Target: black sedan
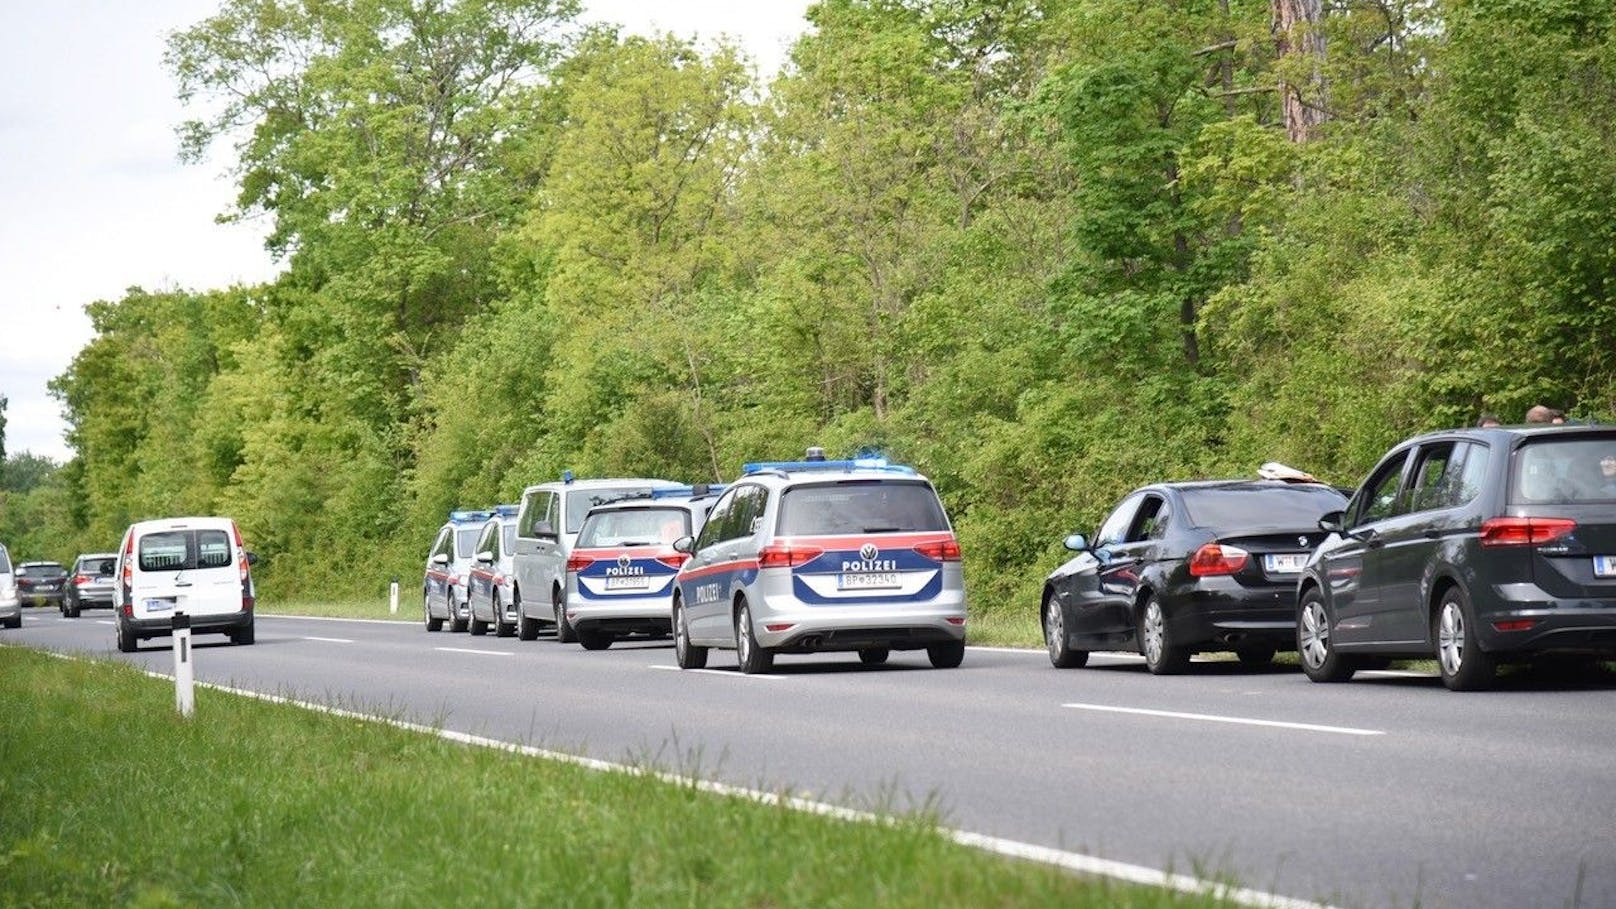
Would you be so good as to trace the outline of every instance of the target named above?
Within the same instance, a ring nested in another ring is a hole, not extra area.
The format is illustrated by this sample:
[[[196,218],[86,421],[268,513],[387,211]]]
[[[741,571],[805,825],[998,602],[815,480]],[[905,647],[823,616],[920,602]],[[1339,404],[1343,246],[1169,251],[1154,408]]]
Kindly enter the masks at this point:
[[[1046,578],[1040,614],[1051,662],[1058,668],[1085,666],[1090,651],[1138,651],[1153,674],[1182,672],[1195,652],[1234,651],[1245,664],[1266,665],[1278,650],[1296,647],[1296,583],[1312,549],[1324,538],[1318,519],[1342,508],[1347,499],[1339,490],[1321,483],[1263,479],[1161,483],[1144,487],[1127,495],[1105,520],[1091,541],[1079,533],[1067,538],[1064,545],[1079,554]]]

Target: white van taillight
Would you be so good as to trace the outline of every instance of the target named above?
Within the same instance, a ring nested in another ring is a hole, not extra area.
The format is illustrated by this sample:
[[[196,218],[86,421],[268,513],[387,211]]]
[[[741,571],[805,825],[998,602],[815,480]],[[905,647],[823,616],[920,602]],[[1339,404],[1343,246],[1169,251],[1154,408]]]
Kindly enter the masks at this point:
[[[126,545],[123,557],[122,579],[123,607],[123,614],[127,617],[132,616],[132,579],[134,555],[134,535],[132,531],[126,538]]]
[[[231,524],[235,547],[238,554],[239,575],[241,584],[241,595],[242,611],[250,611],[254,608],[255,600],[251,587],[249,564],[239,528],[232,520]]]

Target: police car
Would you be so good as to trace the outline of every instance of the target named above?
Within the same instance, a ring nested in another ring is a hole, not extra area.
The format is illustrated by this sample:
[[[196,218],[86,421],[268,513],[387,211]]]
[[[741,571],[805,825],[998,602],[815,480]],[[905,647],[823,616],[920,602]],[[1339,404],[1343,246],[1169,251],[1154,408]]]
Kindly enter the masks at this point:
[[[515,528],[518,505],[496,505],[493,517],[486,521],[474,546],[473,560],[469,572],[469,630],[472,635],[484,635],[492,625],[498,638],[516,634],[517,614],[509,593],[514,576],[513,559],[515,540]]]
[[[670,607],[674,577],[689,555],[673,548],[675,541],[698,534],[724,486],[699,485],[654,490],[649,496],[593,507],[586,517],[566,565],[566,618],[584,649],[600,651],[627,634],[666,635],[670,630]]]
[[[703,529],[692,539],[680,539],[674,548],[692,555],[677,574],[671,618],[679,667],[703,668],[709,648],[735,648],[743,673],[766,672],[777,653],[856,651],[865,664],[883,664],[892,650],[925,650],[934,668],[954,668],[962,662],[965,647],[966,607],[960,549],[939,497],[929,481],[912,468],[876,459],[828,461],[818,449],[810,449],[808,461],[750,463],[714,506]]]
[[[577,639],[574,630],[565,618],[566,564],[586,516],[593,507],[625,499],[648,496],[655,489],[678,488],[682,485],[665,480],[643,478],[577,479],[569,469],[556,481],[532,485],[524,490],[517,522],[514,568],[516,579],[512,594],[518,612],[518,637],[522,640],[535,640],[541,624],[555,624],[558,643],[570,643]]]
[[[439,530],[427,557],[423,585],[423,606],[426,629],[433,632],[440,631],[447,620],[451,631],[466,631],[470,616],[468,600],[470,568],[476,542],[484,524],[494,515],[490,510],[461,510],[450,511],[447,521]]]

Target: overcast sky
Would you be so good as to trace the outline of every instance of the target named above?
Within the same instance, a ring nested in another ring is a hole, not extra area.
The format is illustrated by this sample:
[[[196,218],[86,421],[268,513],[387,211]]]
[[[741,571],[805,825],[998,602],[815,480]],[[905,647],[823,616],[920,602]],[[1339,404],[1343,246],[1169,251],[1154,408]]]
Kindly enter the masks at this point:
[[[100,299],[118,299],[127,287],[203,290],[268,280],[279,270],[262,249],[262,225],[218,226],[213,217],[227,209],[235,191],[223,174],[227,158],[201,165],[179,165],[173,128],[185,115],[161,62],[165,34],[201,21],[219,6],[218,0],[51,0],[0,0],[0,395],[9,399],[4,443],[8,453],[28,451],[62,461],[69,456],[59,409],[46,392],[46,382],[63,372],[92,334],[83,304]],[[725,33],[738,41],[768,75],[779,67],[792,40],[804,29],[805,0],[585,0],[586,19],[616,22],[644,35],[659,30],[706,39]]]

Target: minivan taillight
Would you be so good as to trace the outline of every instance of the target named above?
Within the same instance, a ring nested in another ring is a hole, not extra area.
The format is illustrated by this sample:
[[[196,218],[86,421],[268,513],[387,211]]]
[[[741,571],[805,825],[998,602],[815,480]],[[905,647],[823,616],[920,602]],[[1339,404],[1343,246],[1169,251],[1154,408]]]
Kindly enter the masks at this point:
[[[956,539],[950,538],[946,539],[924,542],[914,546],[912,550],[924,557],[938,562],[960,561],[962,556],[960,547]]]
[[[1229,575],[1237,573],[1245,567],[1249,559],[1249,553],[1242,548],[1216,543],[1209,543],[1200,547],[1190,559],[1189,570],[1191,576],[1198,577]]]
[[[819,547],[774,543],[764,547],[759,551],[758,560],[759,568],[794,568],[808,563],[821,555],[824,550]]]
[[[661,563],[677,570],[683,566],[690,558],[689,554],[681,552],[676,552],[672,554],[657,556],[656,560]]]
[[[570,573],[580,571],[587,568],[596,561],[594,558],[575,554],[568,557],[565,566],[565,570]]]
[[[1500,517],[1486,520],[1481,525],[1480,543],[1483,547],[1537,546],[1568,536],[1576,530],[1576,520],[1559,518],[1523,517]]]

